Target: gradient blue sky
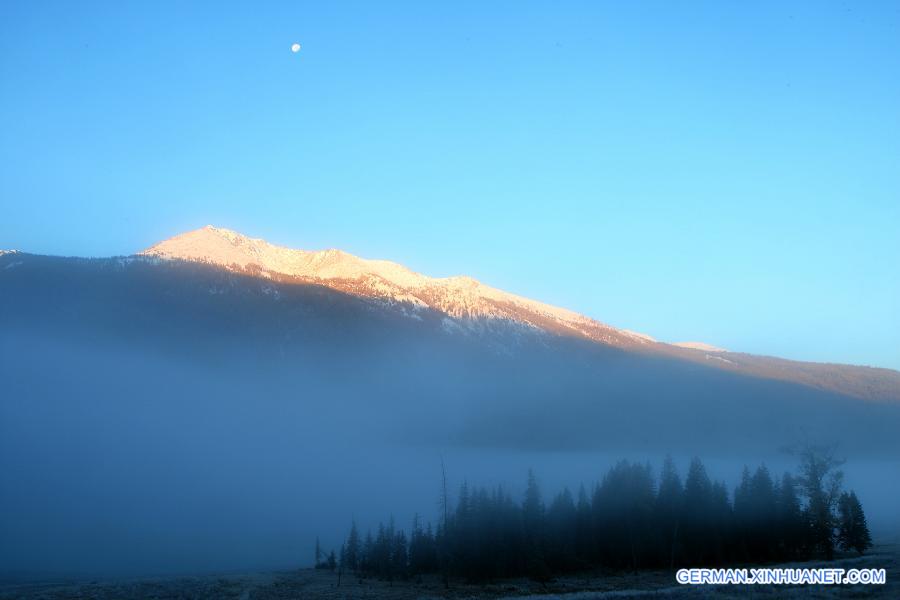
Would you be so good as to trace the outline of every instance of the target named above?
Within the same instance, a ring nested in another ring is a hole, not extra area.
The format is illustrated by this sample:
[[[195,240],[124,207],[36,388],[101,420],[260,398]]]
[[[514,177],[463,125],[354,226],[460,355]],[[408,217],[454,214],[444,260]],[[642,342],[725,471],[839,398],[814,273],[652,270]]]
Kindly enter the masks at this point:
[[[469,274],[487,283],[668,340],[702,340],[732,349],[812,360],[900,366],[900,2],[379,3],[77,2],[6,1],[0,12],[0,245],[37,253],[98,256],[129,254],[179,232],[212,223],[296,248],[338,247],[363,256],[392,259],[431,275]],[[295,40],[304,45],[297,56],[288,49]]]

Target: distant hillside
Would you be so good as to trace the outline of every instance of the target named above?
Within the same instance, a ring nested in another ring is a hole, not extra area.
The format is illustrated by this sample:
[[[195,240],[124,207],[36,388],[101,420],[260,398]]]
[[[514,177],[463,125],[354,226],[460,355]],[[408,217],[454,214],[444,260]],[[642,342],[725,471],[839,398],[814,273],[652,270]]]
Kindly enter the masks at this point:
[[[69,259],[18,254],[0,257],[0,334],[11,353],[5,365],[28,362],[27,372],[36,369],[26,348],[39,342],[60,351],[76,352],[79,360],[112,348],[114,358],[151,355],[163,361],[154,367],[201,373],[203,368],[230,365],[219,379],[240,378],[241,385],[313,387],[340,398],[366,398],[364,412],[375,411],[379,403],[431,417],[398,433],[405,438],[440,436],[457,444],[550,448],[633,448],[777,446],[811,435],[852,440],[860,448],[897,450],[894,434],[900,414],[898,373],[890,370],[793,362],[736,353],[714,353],[616,337],[620,343],[606,343],[559,328],[537,326],[535,312],[517,320],[507,312],[494,316],[453,315],[428,305],[386,299],[272,273],[251,275],[201,263],[143,257],[104,259]]]
[[[389,261],[363,259],[338,250],[308,251],[284,248],[225,229],[209,226],[162,241],[141,253],[146,257],[188,261],[218,266],[234,272],[254,275],[279,282],[312,283],[371,300],[412,319],[420,319],[425,312],[440,314],[444,329],[472,332],[487,330],[496,334],[501,328],[576,337],[623,349],[683,359],[738,373],[795,382],[840,393],[873,400],[900,400],[900,373],[891,370],[830,364],[807,363],[726,351],[702,342],[661,343],[648,335],[616,328],[576,313],[492,288],[468,277],[431,278]]]

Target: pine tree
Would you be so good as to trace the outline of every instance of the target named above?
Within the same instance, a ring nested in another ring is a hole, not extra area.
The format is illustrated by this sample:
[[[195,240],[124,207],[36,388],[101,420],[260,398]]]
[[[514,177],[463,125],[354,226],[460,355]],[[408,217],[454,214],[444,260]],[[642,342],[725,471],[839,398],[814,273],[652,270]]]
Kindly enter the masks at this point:
[[[689,564],[705,564],[710,562],[713,552],[710,544],[711,536],[711,526],[710,517],[713,503],[712,490],[712,484],[702,463],[699,458],[694,458],[691,462],[685,482],[683,520],[685,556],[685,562]]]
[[[360,542],[358,528],[354,519],[351,524],[351,528],[346,542],[345,557],[346,567],[354,572],[359,571],[360,553]]]
[[[368,575],[374,574],[376,568],[375,561],[375,543],[371,531],[367,531],[366,537],[363,546],[363,550],[360,559],[360,570]]]
[[[533,471],[529,468],[526,490],[522,507],[523,524],[524,528],[525,557],[528,573],[537,580],[544,580],[548,575],[548,571],[545,558],[544,537],[544,522],[545,512],[540,489]]]
[[[594,496],[595,533],[599,551],[599,560],[604,564],[614,567],[636,569],[644,565],[651,553],[653,533],[653,510],[656,498],[649,465],[632,464],[627,461],[619,461],[604,477]]]
[[[708,522],[706,526],[706,534],[709,546],[710,560],[713,564],[721,564],[731,559],[730,542],[734,535],[732,504],[729,503],[727,487],[722,481],[715,481],[710,489],[709,511]]]
[[[778,489],[777,508],[777,527],[779,551],[779,558],[789,560],[799,557],[804,550],[805,540],[805,530],[802,511],[796,492],[796,483],[794,479],[789,473],[785,473]]]
[[[670,456],[666,456],[660,475],[660,481],[654,509],[657,521],[656,526],[660,535],[660,554],[666,558],[669,568],[673,568],[678,557],[679,534],[683,504],[684,489],[673,460]]]
[[[547,523],[548,552],[547,559],[556,572],[572,571],[576,566],[575,540],[577,532],[577,511],[573,497],[570,490],[566,488],[556,496],[547,512]]]
[[[441,489],[440,506],[442,514],[442,521],[438,528],[436,539],[437,556],[440,567],[442,579],[445,589],[449,588],[449,576],[451,564],[451,550],[449,544],[448,534],[449,524],[449,504],[446,469],[443,457],[441,457]]]
[[[777,545],[775,531],[777,514],[775,488],[768,470],[764,465],[757,469],[750,482],[749,509],[750,507],[749,519],[750,529],[748,539],[751,560],[764,562],[772,560],[775,556]]]
[[[750,557],[749,539],[753,532],[751,500],[751,476],[749,468],[745,465],[742,471],[741,481],[734,491],[733,511],[735,531],[734,550],[739,558],[747,561]]]
[[[404,580],[408,577],[408,568],[409,564],[408,545],[404,531],[400,530],[394,535],[391,550],[390,565],[391,579],[396,578]]]
[[[436,545],[430,522],[424,531],[421,526],[417,513],[413,520],[412,529],[409,544],[409,568],[410,574],[414,576],[432,572],[437,569],[437,562]]]
[[[593,548],[592,521],[591,513],[592,511],[590,501],[583,485],[581,485],[579,489],[577,505],[576,506],[576,533],[575,548],[578,561],[583,565],[587,565],[592,558]]]
[[[390,526],[386,528],[383,523],[380,523],[375,539],[374,548],[374,571],[379,578],[388,579],[391,574],[391,546],[393,535],[392,521]]]
[[[839,521],[838,543],[845,550],[855,549],[861,556],[868,549],[872,547],[872,542],[865,515],[855,492],[842,493],[838,503]]]

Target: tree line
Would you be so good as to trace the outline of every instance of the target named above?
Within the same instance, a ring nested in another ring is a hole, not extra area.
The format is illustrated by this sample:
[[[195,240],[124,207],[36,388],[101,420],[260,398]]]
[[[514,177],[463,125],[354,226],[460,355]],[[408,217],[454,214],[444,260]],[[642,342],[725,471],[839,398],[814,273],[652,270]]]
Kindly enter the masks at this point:
[[[449,507],[445,486],[442,495],[442,513],[435,527],[415,516],[408,533],[391,519],[363,537],[354,521],[337,557],[316,565],[362,576],[393,580],[433,574],[479,581],[518,576],[540,579],[599,567],[623,570],[756,563],[833,557],[836,548],[864,553],[872,544],[862,507],[854,491],[842,491],[842,474],[832,448],[804,448],[798,474],[774,478],[764,465],[751,472],[745,466],[740,483],[731,495],[722,482],[711,480],[701,460],[694,458],[683,481],[670,457],[666,459],[656,479],[649,465],[623,461],[612,467],[592,490],[582,486],[574,493],[564,488],[546,505],[535,475],[529,471],[524,497],[517,499],[501,488],[461,486],[454,508]]]

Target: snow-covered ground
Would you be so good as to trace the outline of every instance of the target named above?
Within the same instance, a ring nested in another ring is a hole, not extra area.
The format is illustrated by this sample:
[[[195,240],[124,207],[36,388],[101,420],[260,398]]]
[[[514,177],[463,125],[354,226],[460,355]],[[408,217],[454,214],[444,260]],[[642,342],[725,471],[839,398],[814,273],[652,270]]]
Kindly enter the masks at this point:
[[[867,556],[843,558],[830,563],[793,565],[806,567],[819,566],[850,568],[886,568],[887,584],[880,586],[681,586],[675,583],[673,571],[567,576],[546,584],[517,579],[497,582],[487,585],[469,585],[454,581],[447,590],[437,576],[415,581],[390,583],[373,580],[360,580],[344,574],[339,586],[337,574],[309,569],[277,572],[239,573],[200,576],[84,581],[0,582],[0,599],[92,600],[179,599],[183,598],[202,599],[271,600],[304,599],[341,600],[363,598],[381,600],[506,598],[512,600],[598,600],[612,598],[717,598],[900,598],[900,545],[878,545]]]

